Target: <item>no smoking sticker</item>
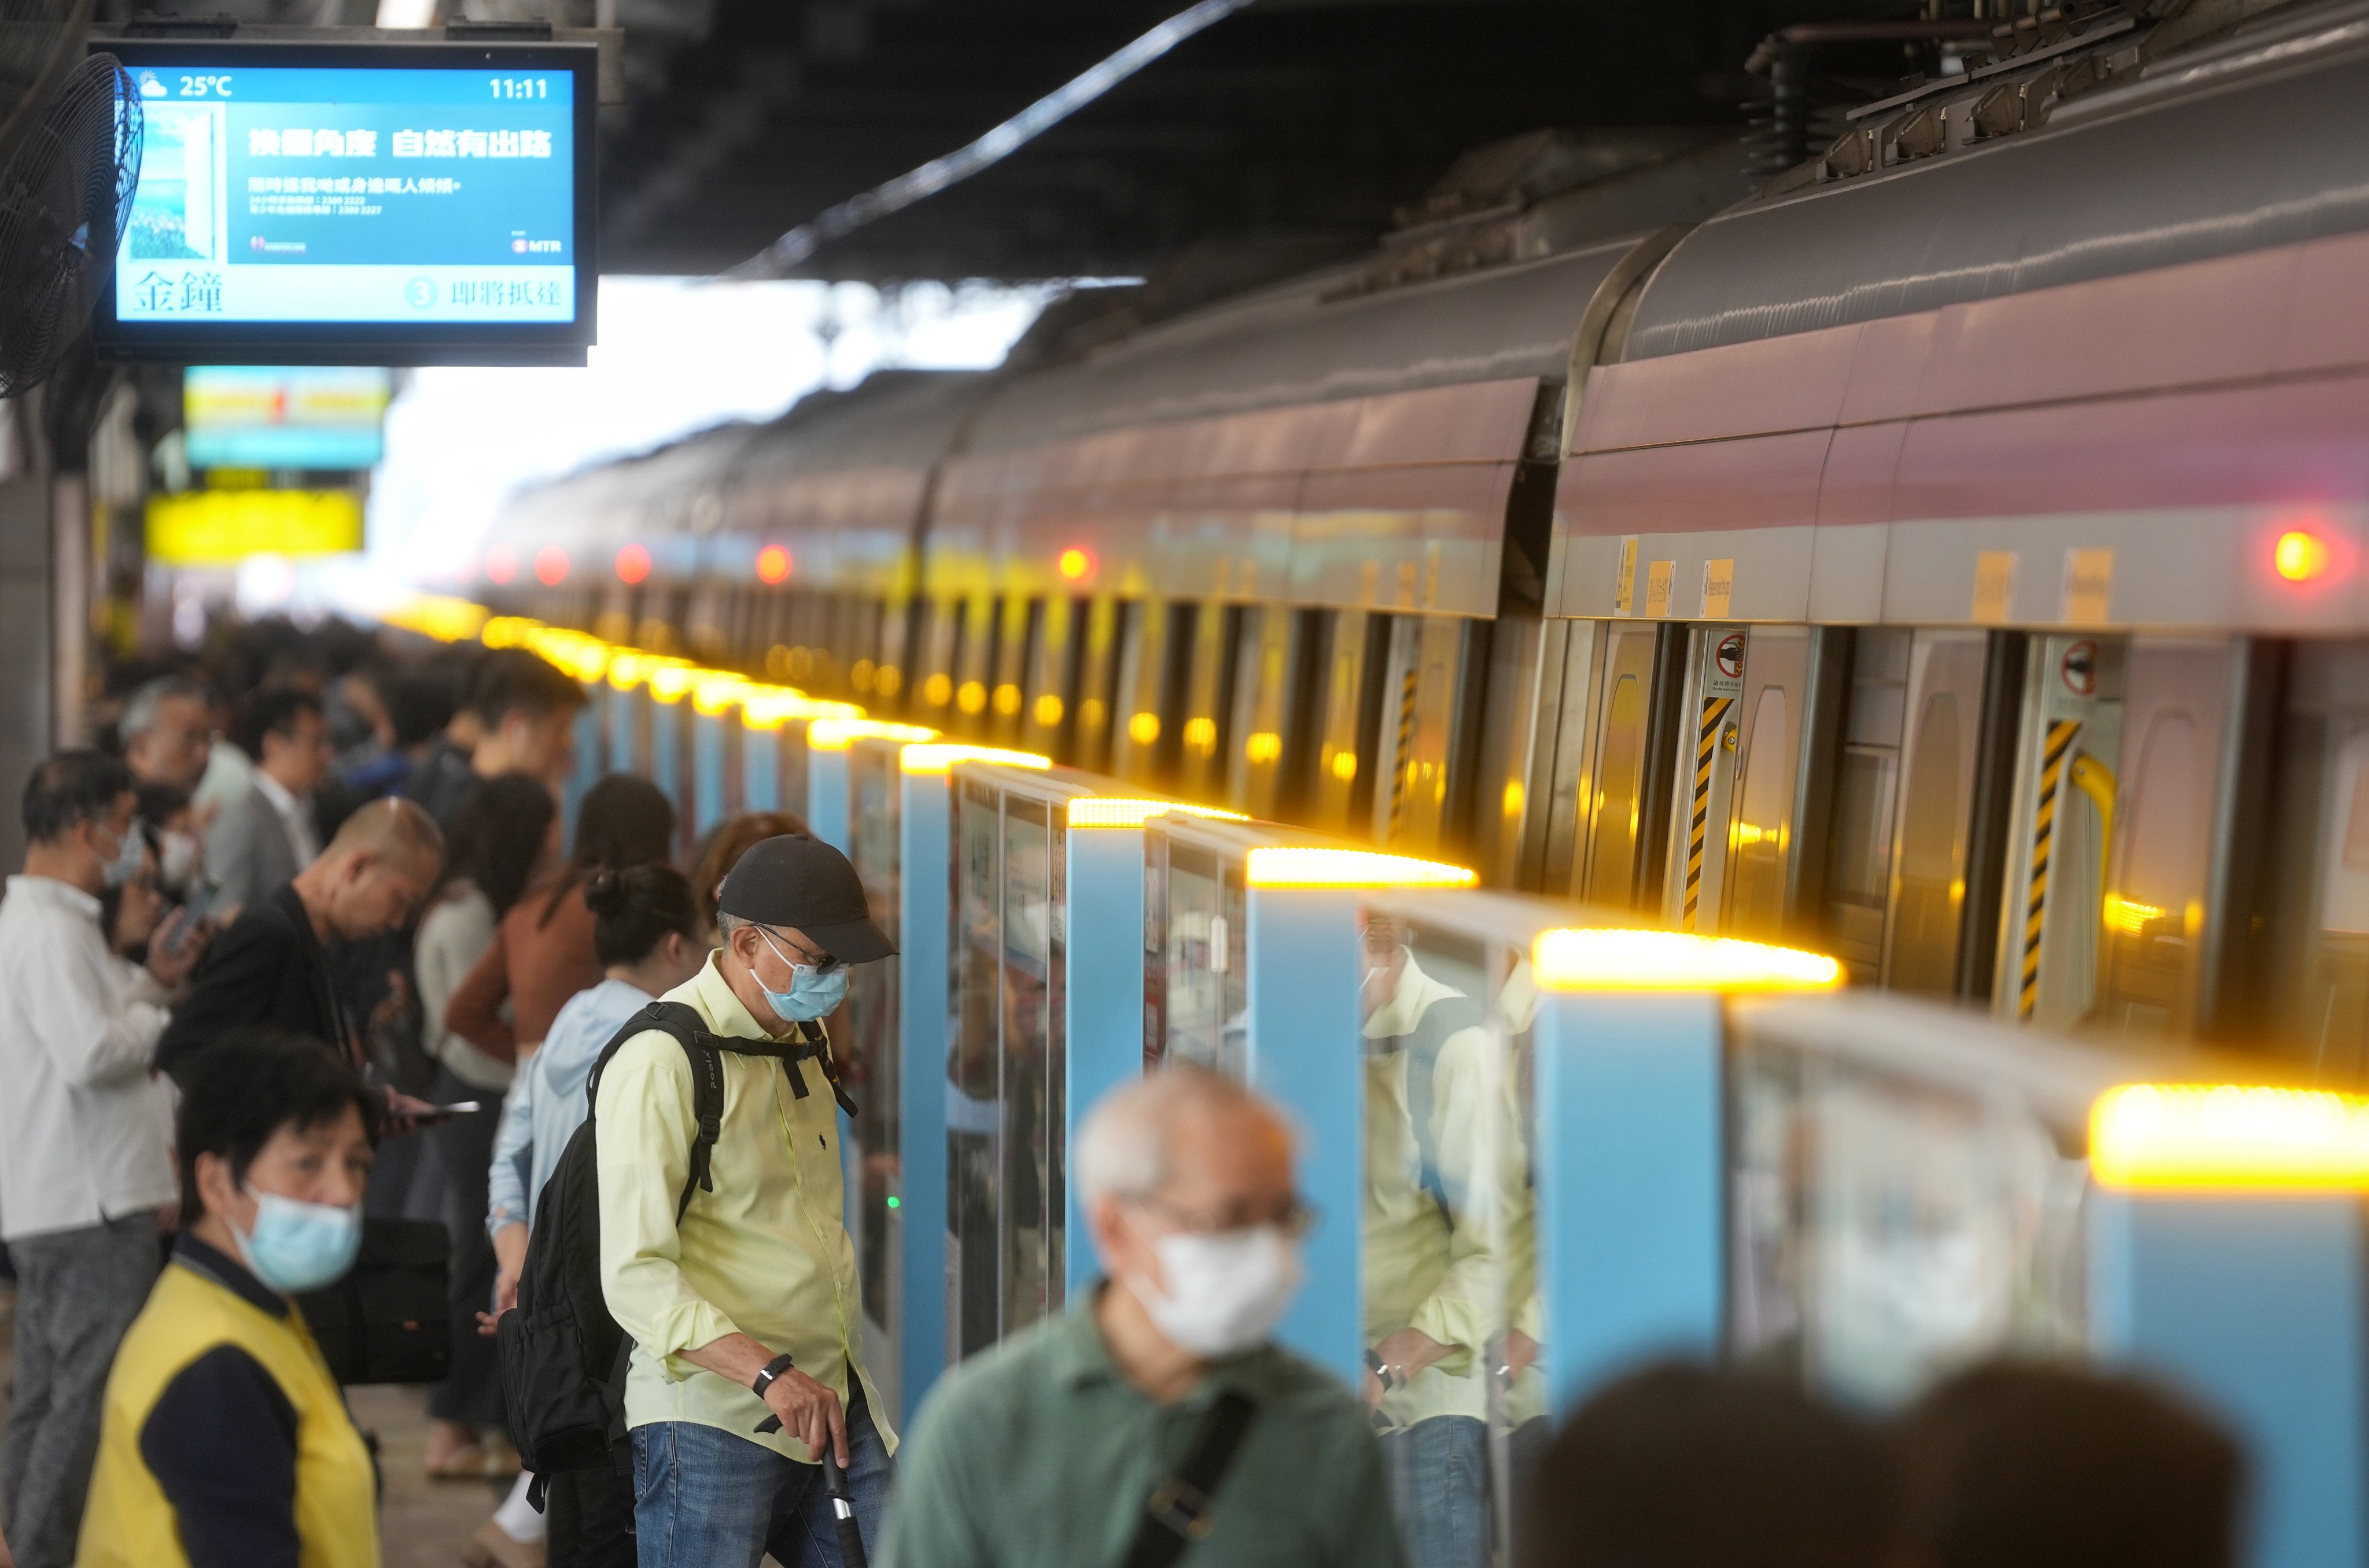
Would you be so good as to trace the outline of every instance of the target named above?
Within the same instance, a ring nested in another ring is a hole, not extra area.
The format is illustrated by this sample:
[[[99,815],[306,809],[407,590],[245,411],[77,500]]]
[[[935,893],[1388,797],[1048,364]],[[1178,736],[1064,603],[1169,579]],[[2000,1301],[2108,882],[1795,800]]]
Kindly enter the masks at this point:
[[[2093,641],[2082,640],[2073,644],[2065,652],[2060,661],[2060,676],[2066,688],[2077,697],[2088,698],[2095,693],[2098,679],[2098,647]]]
[[[1715,656],[1717,666],[1722,675],[1732,680],[1740,680],[1744,672],[1745,642],[1745,634],[1734,633],[1723,637],[1717,646]]]

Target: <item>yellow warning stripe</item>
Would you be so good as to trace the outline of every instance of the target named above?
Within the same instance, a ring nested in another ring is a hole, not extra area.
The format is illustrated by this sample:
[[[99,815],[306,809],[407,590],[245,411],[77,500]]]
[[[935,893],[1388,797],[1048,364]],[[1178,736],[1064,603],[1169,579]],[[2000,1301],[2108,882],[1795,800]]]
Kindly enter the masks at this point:
[[[1415,761],[1412,754],[1412,740],[1414,732],[1419,668],[1418,662],[1410,661],[1402,679],[1395,750],[1396,765],[1393,774],[1388,838],[1394,841],[1399,836],[1406,798],[1412,787]]]
[[[2028,1019],[2035,1008],[2047,893],[2052,860],[2054,821],[2059,791],[2071,746],[2080,727],[2079,720],[2057,720],[2051,723],[2044,743],[2035,818],[2019,998],[2019,1019]]]
[[[1717,750],[1717,736],[1726,715],[1736,702],[1733,696],[1703,698],[1700,720],[1681,929],[1691,932],[1695,927],[1707,827],[1708,805],[1713,760]]]

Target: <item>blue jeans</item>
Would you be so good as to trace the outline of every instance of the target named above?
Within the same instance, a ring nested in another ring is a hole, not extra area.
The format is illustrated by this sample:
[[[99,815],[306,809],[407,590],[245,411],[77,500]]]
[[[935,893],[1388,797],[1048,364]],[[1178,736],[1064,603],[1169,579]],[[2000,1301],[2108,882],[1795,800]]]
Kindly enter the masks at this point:
[[[669,1422],[644,1425],[632,1430],[638,1568],[756,1568],[768,1552],[785,1568],[841,1568],[833,1508],[820,1466],[797,1463],[734,1433],[697,1424]],[[849,1487],[867,1555],[877,1551],[894,1469],[857,1384],[846,1414],[850,1455]]]
[[[1402,1430],[1383,1434],[1379,1439],[1390,1482],[1409,1568],[1484,1568],[1493,1560],[1486,1428],[1480,1419],[1448,1415],[1429,1418]]]

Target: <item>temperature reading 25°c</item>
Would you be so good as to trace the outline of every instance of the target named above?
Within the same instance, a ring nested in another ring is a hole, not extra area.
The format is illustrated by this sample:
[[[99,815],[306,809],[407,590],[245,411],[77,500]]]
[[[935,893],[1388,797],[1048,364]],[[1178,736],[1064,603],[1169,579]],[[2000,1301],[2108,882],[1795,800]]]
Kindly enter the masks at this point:
[[[499,99],[540,99],[548,97],[548,80],[541,77],[507,77],[498,76],[488,79],[493,97]]]
[[[232,75],[186,75],[179,76],[179,96],[185,97],[228,97],[232,96]]]

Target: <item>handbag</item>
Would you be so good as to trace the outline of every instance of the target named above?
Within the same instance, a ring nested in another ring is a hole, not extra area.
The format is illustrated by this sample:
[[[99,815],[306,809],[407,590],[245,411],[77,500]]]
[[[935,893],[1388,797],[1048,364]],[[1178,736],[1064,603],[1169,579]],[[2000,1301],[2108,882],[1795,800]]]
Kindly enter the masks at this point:
[[[341,1385],[433,1383],[449,1376],[452,1359],[452,1311],[448,1299],[450,1240],[441,1222],[366,1217],[357,1264],[340,1281],[295,1299],[335,1379]]]

